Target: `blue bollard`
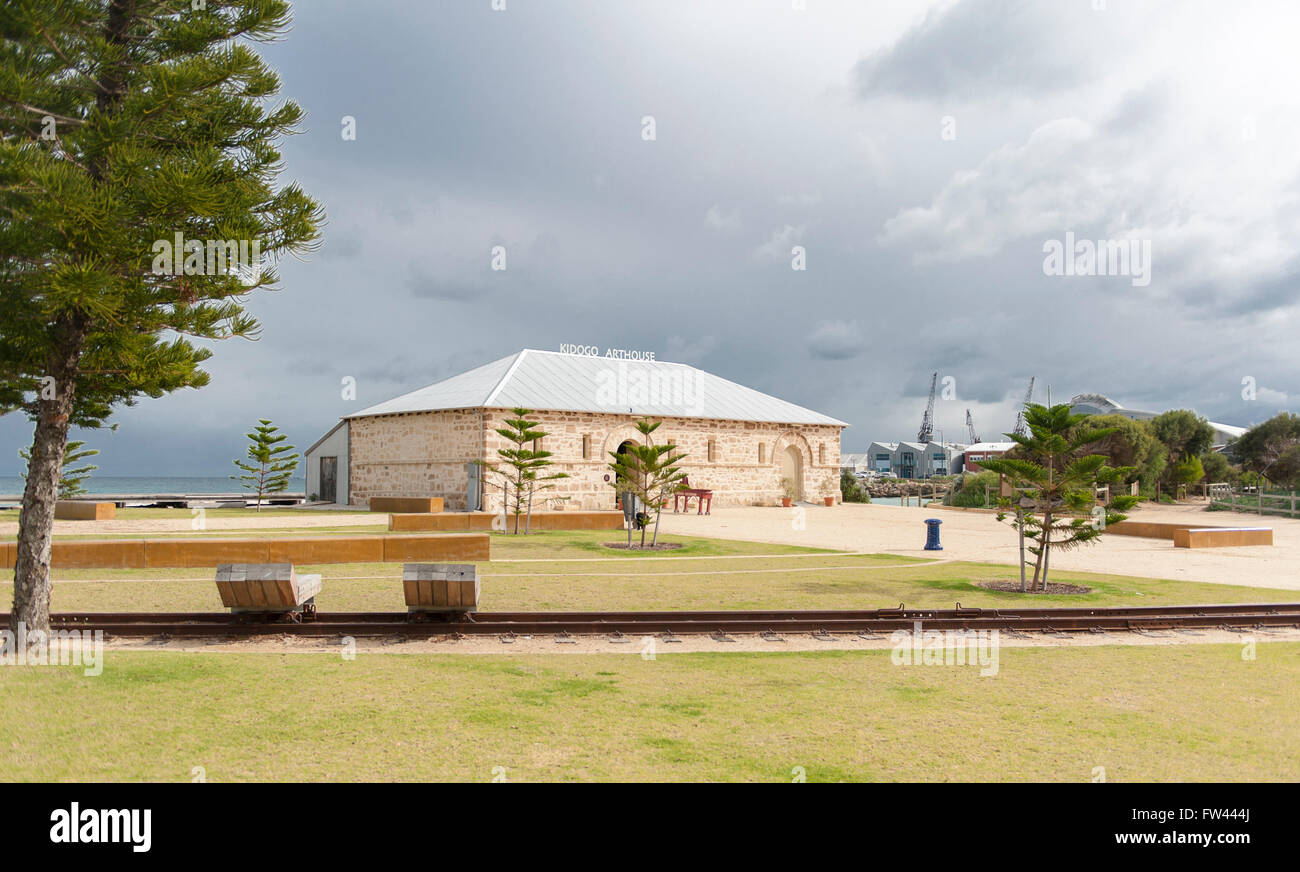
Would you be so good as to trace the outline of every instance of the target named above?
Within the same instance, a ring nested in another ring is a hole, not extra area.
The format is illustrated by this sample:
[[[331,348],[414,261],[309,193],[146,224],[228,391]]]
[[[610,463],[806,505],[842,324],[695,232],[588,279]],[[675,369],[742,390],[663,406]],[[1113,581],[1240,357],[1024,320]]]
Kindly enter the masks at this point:
[[[942,523],[941,519],[932,519],[925,520],[927,527],[927,535],[924,550],[943,550],[940,539],[939,527]]]

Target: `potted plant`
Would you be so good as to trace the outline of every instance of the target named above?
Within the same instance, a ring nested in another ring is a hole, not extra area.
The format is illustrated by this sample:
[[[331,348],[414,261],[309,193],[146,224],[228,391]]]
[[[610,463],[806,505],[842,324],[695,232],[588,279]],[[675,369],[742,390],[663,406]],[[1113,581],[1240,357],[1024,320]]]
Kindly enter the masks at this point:
[[[835,506],[835,498],[832,496],[825,496],[824,499],[825,506],[830,507]]]
[[[794,499],[797,495],[795,482],[789,476],[781,479],[780,484],[783,492],[782,503],[782,507],[791,507]]]

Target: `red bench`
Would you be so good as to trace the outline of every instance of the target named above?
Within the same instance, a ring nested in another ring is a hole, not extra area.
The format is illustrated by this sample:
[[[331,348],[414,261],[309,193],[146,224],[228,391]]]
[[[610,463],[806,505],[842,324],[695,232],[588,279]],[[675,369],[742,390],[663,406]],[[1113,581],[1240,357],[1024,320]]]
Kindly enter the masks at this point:
[[[697,499],[697,514],[711,514],[711,508],[712,490],[700,488],[691,488],[688,477],[682,477],[683,488],[674,494],[674,513],[678,512],[680,502],[684,500],[683,511],[689,511],[689,504],[692,497]]]

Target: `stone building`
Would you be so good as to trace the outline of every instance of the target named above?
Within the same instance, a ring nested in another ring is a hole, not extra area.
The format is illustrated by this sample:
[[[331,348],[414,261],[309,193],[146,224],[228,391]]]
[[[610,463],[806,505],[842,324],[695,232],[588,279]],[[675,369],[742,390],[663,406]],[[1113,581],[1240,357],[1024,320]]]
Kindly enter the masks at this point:
[[[516,406],[530,409],[546,435],[542,447],[553,454],[553,470],[568,473],[546,495],[548,508],[613,509],[616,497],[610,483],[609,454],[640,437],[633,424],[642,417],[663,422],[654,435],[656,443],[674,442],[687,456],[683,464],[692,486],[713,489],[715,506],[776,504],[782,495],[782,479],[790,479],[801,499],[819,502],[825,497],[839,498],[840,435],[846,423],[685,365],[651,360],[626,360],[527,349],[351,415],[306,455],[309,493],[317,493],[322,470],[347,487],[336,499],[363,506],[373,496],[437,496],[449,510],[501,509],[501,492],[493,474],[474,463],[498,461],[497,450],[510,444],[496,432]]]

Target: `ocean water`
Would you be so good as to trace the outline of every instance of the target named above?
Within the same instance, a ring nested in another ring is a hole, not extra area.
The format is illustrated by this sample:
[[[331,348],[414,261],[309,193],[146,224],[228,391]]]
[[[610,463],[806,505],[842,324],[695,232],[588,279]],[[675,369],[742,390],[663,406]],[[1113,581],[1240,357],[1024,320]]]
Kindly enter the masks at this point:
[[[104,476],[93,474],[82,485],[88,495],[103,494],[194,494],[237,493],[242,491],[241,483],[224,476],[200,477],[140,477]],[[24,488],[23,478],[16,476],[0,476],[0,495],[21,495]],[[305,489],[305,478],[295,478],[290,481],[287,493],[302,493]]]

